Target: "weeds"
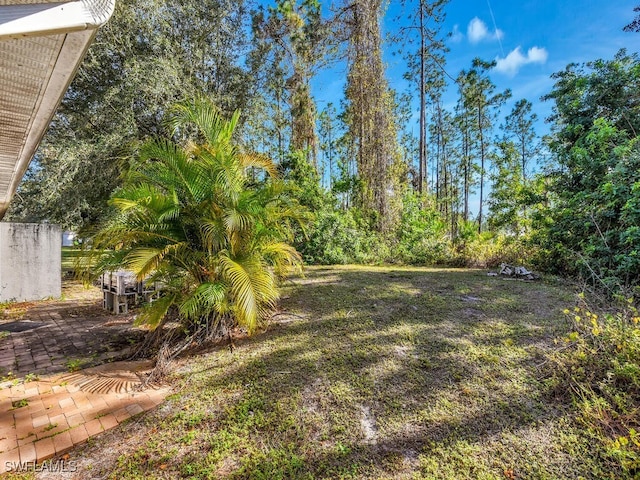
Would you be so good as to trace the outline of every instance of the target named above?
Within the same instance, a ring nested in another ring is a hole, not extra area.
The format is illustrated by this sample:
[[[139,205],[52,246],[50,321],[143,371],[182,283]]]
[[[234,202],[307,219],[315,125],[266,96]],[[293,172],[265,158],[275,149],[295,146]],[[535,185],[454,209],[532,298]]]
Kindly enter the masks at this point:
[[[10,371],[5,374],[3,374],[0,378],[0,382],[3,383],[12,381],[10,382],[12,382],[16,380],[16,378],[15,374],[11,371]]]
[[[19,399],[21,400],[12,401],[12,408],[15,409],[16,409],[28,406],[28,404],[29,404],[27,399]]]
[[[26,383],[39,380],[39,374],[29,373],[25,375],[23,380],[25,384]]]
[[[612,471],[618,472],[619,477],[633,478],[640,473],[640,370],[640,315],[634,298],[618,297],[616,308],[610,311],[594,308],[587,303],[584,295],[580,295],[578,306],[564,310],[573,330],[563,338],[566,347],[554,356],[557,386],[569,385],[573,401],[580,414],[580,420],[589,436],[596,441],[596,450]]]
[[[65,365],[69,372],[75,372],[80,370],[83,366],[85,362],[83,360],[79,359],[69,359],[65,364]]]

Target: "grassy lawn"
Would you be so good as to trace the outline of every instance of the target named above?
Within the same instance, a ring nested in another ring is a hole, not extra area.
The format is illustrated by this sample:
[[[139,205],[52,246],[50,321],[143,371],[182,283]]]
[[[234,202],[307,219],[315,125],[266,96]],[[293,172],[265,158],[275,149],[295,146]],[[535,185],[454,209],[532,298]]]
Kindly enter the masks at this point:
[[[73,271],[76,265],[75,263],[77,258],[81,255],[82,251],[80,247],[62,247],[61,260],[61,264],[62,272],[68,272]]]
[[[555,339],[568,329],[561,309],[574,304],[570,288],[541,282],[529,283],[489,277],[482,271],[409,268],[330,267],[308,269],[306,277],[295,279],[284,288],[280,311],[269,331],[238,343],[233,353],[222,347],[181,361],[172,380],[176,391],[162,407],[92,441],[88,446],[71,453],[71,460],[77,461],[81,478],[302,478],[454,478],[458,479],[607,478],[591,457],[588,444],[574,425],[569,409],[548,388],[544,363]]]

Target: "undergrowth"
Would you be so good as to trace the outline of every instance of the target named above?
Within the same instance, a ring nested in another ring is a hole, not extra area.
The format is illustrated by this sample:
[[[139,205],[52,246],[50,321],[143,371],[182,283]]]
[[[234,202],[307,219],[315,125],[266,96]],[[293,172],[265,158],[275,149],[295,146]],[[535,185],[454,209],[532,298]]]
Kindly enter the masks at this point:
[[[563,311],[572,324],[572,332],[563,338],[565,345],[552,357],[555,368],[554,380],[557,390],[566,390],[567,385],[574,405],[577,409],[578,419],[586,435],[590,437],[595,452],[610,469],[612,478],[638,478],[640,471],[640,316],[634,298],[617,297],[615,308],[609,309],[591,307],[582,293],[577,304],[572,310]]]

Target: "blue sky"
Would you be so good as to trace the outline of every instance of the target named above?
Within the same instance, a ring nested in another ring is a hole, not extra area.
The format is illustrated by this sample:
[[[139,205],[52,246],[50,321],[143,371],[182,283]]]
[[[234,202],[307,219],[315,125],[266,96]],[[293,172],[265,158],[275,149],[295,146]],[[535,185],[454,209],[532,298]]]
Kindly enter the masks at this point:
[[[454,79],[462,69],[468,69],[474,57],[498,61],[498,67],[491,72],[491,78],[496,85],[496,92],[511,88],[512,96],[502,110],[502,117],[510,112],[515,102],[524,98],[533,103],[533,110],[538,116],[536,131],[540,136],[549,133],[549,126],[545,121],[552,111],[552,102],[541,102],[540,97],[550,92],[553,86],[552,73],[564,70],[569,63],[583,63],[601,58],[610,59],[622,48],[626,48],[630,53],[640,51],[640,33],[629,33],[622,30],[634,17],[633,7],[640,4],[640,0],[525,0],[521,1],[493,0],[451,0],[446,7],[446,19],[443,25],[443,33],[453,33],[447,42],[450,51],[447,56],[446,70]],[[343,95],[346,72],[345,64],[339,64],[328,70],[320,73],[312,87],[320,111],[330,101],[338,108]],[[394,47],[386,46],[384,56],[390,86],[400,93],[406,91],[407,83],[402,78],[405,68],[402,58],[391,53]],[[397,17],[402,14],[401,2],[390,1],[382,25],[384,35],[392,34],[398,29]],[[446,108],[453,109],[457,99],[457,88],[451,84],[443,99]],[[418,104],[414,102],[414,116],[408,130],[418,132]],[[472,199],[472,211],[477,210],[478,199],[476,194]],[[412,5],[416,0],[407,0]]]
[[[640,44],[640,34],[622,32],[622,28],[634,18],[633,8],[638,4],[638,0],[588,0],[584,1],[540,0],[513,1],[485,0],[453,0],[448,4],[445,28],[449,31],[457,31],[448,43],[451,52],[448,57],[448,67],[454,74],[467,67],[475,56],[490,60],[498,60],[499,68],[492,72],[491,78],[500,90],[510,88],[513,93],[512,103],[521,98],[526,98],[534,104],[536,112],[542,120],[550,113],[552,105],[548,102],[539,102],[540,97],[550,91],[553,85],[550,75],[565,68],[571,62],[579,63],[601,58],[612,58],[619,49],[625,47],[631,52],[638,51]],[[479,35],[478,21],[486,28],[486,35]],[[540,134],[548,129],[543,125],[539,125]]]
[[[526,98],[534,104],[534,110],[539,116],[537,131],[541,134],[547,133],[548,127],[543,120],[551,111],[551,102],[540,102],[540,97],[550,91],[553,85],[550,75],[565,68],[571,62],[581,63],[599,58],[611,58],[621,48],[626,47],[631,53],[640,50],[640,33],[626,33],[621,29],[634,18],[633,8],[640,4],[640,0],[530,0],[518,1],[494,0],[451,0],[446,8],[446,20],[443,26],[443,32],[454,32],[448,41],[447,70],[454,78],[463,69],[469,68],[473,57],[499,61],[499,67],[490,74],[499,91],[510,88],[514,96],[504,109],[506,115],[517,99]],[[314,85],[314,93],[321,109],[329,101],[337,104],[342,96],[345,76],[344,66],[339,65],[321,75]],[[387,65],[387,77],[391,86],[401,92],[407,87],[402,78],[405,66],[401,57],[391,55],[388,47],[384,57]],[[383,25],[384,34],[393,33],[397,26],[393,19],[403,12],[400,3],[391,1],[388,5]],[[454,85],[445,97],[445,104],[451,108],[457,99]]]

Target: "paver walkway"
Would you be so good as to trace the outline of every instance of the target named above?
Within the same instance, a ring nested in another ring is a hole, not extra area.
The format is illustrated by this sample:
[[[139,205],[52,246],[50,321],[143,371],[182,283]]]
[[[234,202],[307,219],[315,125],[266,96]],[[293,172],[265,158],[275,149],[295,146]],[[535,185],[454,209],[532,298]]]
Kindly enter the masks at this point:
[[[0,339],[0,378],[10,373],[17,378],[31,373],[40,375],[65,372],[69,370],[69,365],[100,363],[111,357],[121,354],[123,348],[129,344],[129,340],[140,336],[143,332],[132,328],[132,315],[115,316],[105,311],[99,306],[99,299],[36,303],[29,306],[23,311],[17,310],[4,315],[0,314],[0,332],[12,332]]]
[[[153,408],[161,402],[170,391],[167,387],[143,390],[139,392],[117,393],[93,393],[82,391],[79,387],[64,383],[64,376],[27,383],[0,390],[0,465],[0,473],[19,469],[63,454],[76,445],[85,441],[90,437],[114,427],[133,416]]]
[[[89,369],[70,375],[69,371],[78,367],[100,364],[122,354],[131,341],[142,335],[141,331],[133,328],[133,317],[125,315],[111,315],[100,307],[99,291],[72,300],[40,302],[13,306],[0,314],[0,473],[20,469],[62,454],[96,434],[114,427],[131,417],[157,406],[170,391],[167,387],[136,391],[130,388],[132,382],[98,378],[95,383],[90,380],[96,369]],[[77,381],[86,371],[90,381]],[[114,383],[127,388],[110,388]]]

